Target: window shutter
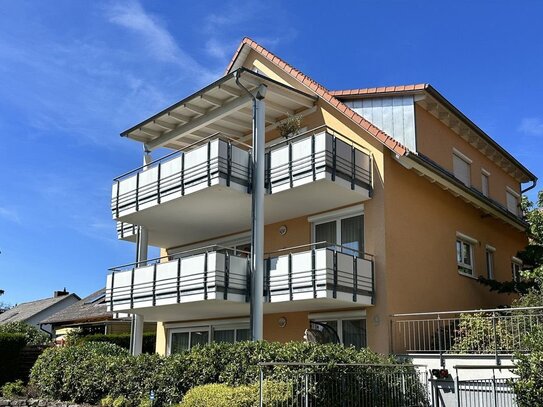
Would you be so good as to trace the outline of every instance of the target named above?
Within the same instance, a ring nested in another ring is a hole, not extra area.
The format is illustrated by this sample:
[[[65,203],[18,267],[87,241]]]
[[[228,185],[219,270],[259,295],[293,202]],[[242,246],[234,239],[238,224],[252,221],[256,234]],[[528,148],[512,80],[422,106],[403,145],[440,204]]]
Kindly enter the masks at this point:
[[[468,163],[460,157],[453,153],[453,169],[455,177],[462,181],[466,186],[471,186],[470,175],[470,164]]]

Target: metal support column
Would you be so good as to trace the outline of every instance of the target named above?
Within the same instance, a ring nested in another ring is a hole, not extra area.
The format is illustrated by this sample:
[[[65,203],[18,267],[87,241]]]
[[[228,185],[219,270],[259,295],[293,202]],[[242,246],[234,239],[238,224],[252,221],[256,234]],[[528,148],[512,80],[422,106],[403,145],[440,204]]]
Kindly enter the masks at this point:
[[[142,353],[144,322],[144,316],[137,314],[132,314],[131,329],[130,351],[132,355],[136,356]],[[136,261],[137,263],[136,268],[146,265],[148,258],[148,232],[146,228],[142,226],[138,226],[138,235],[136,253]],[[143,165],[146,166],[152,162],[152,158],[148,150],[144,151]]]
[[[262,85],[254,95],[253,104],[253,152],[252,157],[253,161],[252,216],[252,239],[251,262],[252,277],[251,282],[251,329],[252,341],[263,340],[263,301],[264,279],[264,206],[265,184],[265,103],[264,99],[266,91],[266,87]]]

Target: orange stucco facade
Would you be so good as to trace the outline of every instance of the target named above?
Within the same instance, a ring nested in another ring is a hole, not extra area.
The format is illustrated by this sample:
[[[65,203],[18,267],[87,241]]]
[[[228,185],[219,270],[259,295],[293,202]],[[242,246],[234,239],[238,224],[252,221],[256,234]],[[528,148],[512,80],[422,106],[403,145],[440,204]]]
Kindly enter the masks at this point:
[[[478,275],[486,276],[485,250],[487,245],[495,248],[495,277],[499,280],[511,280],[511,258],[528,243],[526,233],[497,218],[489,216],[464,201],[461,196],[454,196],[415,172],[402,166],[388,148],[323,100],[318,100],[315,111],[303,118],[302,126],[311,129],[325,124],[364,147],[372,156],[373,187],[371,199],[364,202],[364,250],[374,256],[375,284],[374,305],[365,308],[368,346],[376,351],[389,352],[390,314],[399,313],[456,310],[491,307],[511,303],[512,296],[494,294],[475,280]],[[452,155],[455,148],[471,159],[471,184],[480,191],[482,168],[490,173],[490,197],[503,205],[506,204],[506,186],[520,193],[520,184],[490,159],[421,107],[415,105],[417,150],[430,158],[449,172],[453,171]],[[311,243],[312,227],[307,215],[293,219],[288,219],[265,226],[265,252],[269,253],[286,248]],[[264,339],[272,341],[302,340],[304,332],[309,326],[309,310],[264,315]],[[301,90],[308,91],[305,87],[267,60],[250,50],[244,64],[248,68],[256,67],[265,75]],[[460,233],[474,239],[474,277],[459,274],[456,257],[456,237]],[[159,323],[158,330],[157,352],[165,353],[167,337],[164,324]],[[274,129],[267,134],[267,142],[279,136]],[[284,316],[288,323],[281,328],[277,321]],[[287,226],[287,234],[278,233],[281,226]]]

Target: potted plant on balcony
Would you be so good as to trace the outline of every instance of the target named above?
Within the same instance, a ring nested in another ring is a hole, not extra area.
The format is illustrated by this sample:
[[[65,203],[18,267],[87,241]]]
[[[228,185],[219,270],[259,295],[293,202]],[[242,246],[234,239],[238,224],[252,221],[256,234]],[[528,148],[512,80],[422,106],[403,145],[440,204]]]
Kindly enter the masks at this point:
[[[281,136],[287,139],[295,136],[299,133],[301,126],[302,117],[299,115],[289,115],[288,117],[280,122],[277,127],[279,131]]]

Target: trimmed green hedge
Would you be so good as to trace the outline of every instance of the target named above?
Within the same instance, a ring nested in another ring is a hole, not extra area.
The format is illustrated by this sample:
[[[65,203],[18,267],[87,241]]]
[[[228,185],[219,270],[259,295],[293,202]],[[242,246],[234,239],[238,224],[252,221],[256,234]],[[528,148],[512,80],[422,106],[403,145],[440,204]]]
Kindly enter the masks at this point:
[[[525,338],[530,353],[520,353],[515,356],[515,362],[516,366],[515,373],[519,376],[518,380],[514,382],[513,387],[516,397],[516,402],[519,407],[528,407],[541,405],[543,398],[543,329],[540,327],[536,327],[529,336]]]
[[[27,345],[27,339],[25,335],[21,333],[0,333],[0,386],[7,382],[13,381],[19,378],[19,363],[21,350]]]
[[[130,349],[130,334],[100,334],[82,335],[78,335],[76,341],[77,343],[98,342],[106,342],[114,344],[126,349]],[[142,349],[143,353],[148,353],[150,354],[155,353],[156,345],[156,333],[143,333],[143,340]]]
[[[31,384],[41,397],[66,401],[83,402],[95,404],[107,396],[115,398],[123,396],[134,404],[149,398],[149,392],[154,391],[157,405],[179,403],[189,390],[198,386],[216,383],[234,387],[254,384],[259,378],[259,362],[306,362],[333,364],[337,363],[394,364],[393,359],[376,354],[366,349],[360,350],[333,344],[319,345],[297,342],[284,344],[263,342],[214,343],[179,354],[165,357],[154,354],[145,354],[135,357],[128,355],[126,350],[108,343],[95,343],[89,342],[82,345],[48,349],[40,357],[31,372]],[[266,378],[281,382],[289,375],[289,368],[267,373]]]

